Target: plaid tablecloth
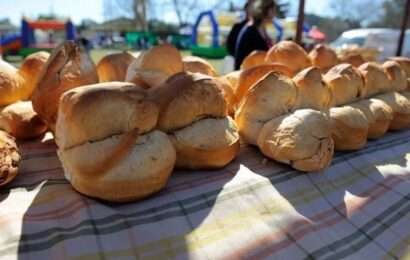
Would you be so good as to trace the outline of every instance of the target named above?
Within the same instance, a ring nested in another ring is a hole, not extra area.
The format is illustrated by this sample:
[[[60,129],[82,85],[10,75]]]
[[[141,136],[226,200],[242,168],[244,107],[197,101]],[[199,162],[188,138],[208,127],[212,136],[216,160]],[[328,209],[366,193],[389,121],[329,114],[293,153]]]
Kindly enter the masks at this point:
[[[109,204],[85,197],[74,191],[65,179],[52,142],[34,142],[21,144],[23,158],[20,175],[12,184],[0,191],[0,257],[6,259],[133,259],[137,258],[152,259],[263,259],[409,259],[410,252],[410,131],[392,133],[379,140],[369,143],[365,149],[356,152],[336,154],[331,167],[324,172],[303,174],[287,167],[267,160],[254,147],[242,147],[240,156],[226,168],[218,171],[175,172],[164,190],[152,197],[143,201],[126,204]]]

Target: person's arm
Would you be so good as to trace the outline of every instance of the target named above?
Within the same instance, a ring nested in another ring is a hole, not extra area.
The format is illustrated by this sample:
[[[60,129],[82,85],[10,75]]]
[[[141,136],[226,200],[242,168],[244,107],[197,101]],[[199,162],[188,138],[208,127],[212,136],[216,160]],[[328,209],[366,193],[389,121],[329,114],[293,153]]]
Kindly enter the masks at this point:
[[[239,28],[239,24],[234,24],[234,25],[228,35],[226,45],[228,53],[233,56],[235,55],[235,47],[239,32],[241,28]]]

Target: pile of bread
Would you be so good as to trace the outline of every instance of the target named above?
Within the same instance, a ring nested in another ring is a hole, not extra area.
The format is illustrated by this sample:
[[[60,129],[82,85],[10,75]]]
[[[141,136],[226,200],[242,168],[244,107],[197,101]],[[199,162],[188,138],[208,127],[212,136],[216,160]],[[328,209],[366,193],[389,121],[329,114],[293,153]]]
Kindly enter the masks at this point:
[[[209,63],[199,57],[184,57],[171,45],[161,45],[135,55],[125,52],[105,56],[96,66],[80,47],[69,41],[54,49],[50,56],[46,53],[38,53],[28,57],[19,70],[5,63],[0,65],[0,128],[9,133],[0,132],[0,185],[10,182],[16,174],[20,156],[12,136],[19,139],[34,138],[42,135],[48,128],[53,134],[65,175],[75,189],[88,196],[111,201],[128,201],[143,198],[162,189],[166,184],[174,168],[191,169],[212,169],[224,167],[239,154],[239,141],[258,146],[264,155],[303,171],[315,171],[323,169],[330,164],[334,150],[350,150],[363,148],[368,138],[379,138],[389,129],[400,129],[410,126],[410,96],[405,92],[410,74],[410,59],[402,58],[379,65],[371,63],[362,65],[358,68],[348,64],[341,64],[335,53],[325,46],[318,47],[308,55],[302,48],[292,42],[281,42],[267,52],[254,52],[246,58],[241,70],[220,76]]]

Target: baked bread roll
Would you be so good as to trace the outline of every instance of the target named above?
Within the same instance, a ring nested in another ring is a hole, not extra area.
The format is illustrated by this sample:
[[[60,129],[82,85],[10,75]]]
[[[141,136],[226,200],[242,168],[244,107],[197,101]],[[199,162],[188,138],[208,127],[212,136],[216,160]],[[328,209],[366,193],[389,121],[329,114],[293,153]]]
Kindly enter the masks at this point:
[[[292,74],[289,68],[283,65],[279,64],[265,64],[261,65],[258,65],[242,71],[239,77],[238,87],[236,93],[235,92],[237,99],[239,103],[242,99],[252,87],[255,83],[269,73],[275,71],[283,74],[291,78]]]
[[[101,59],[98,63],[96,67],[98,75],[100,82],[123,81],[125,81],[126,72],[130,64],[137,59],[133,55],[129,53],[124,51],[124,52],[112,54],[107,55]]]
[[[266,56],[267,52],[266,51],[258,50],[254,50],[247,56],[246,56],[241,65],[241,70],[244,70],[250,68],[254,66],[265,64],[268,61],[265,61]]]
[[[406,57],[390,57],[389,60],[397,62],[401,67],[404,71],[406,75],[407,78],[410,78],[410,58]]]
[[[238,126],[240,135],[244,142],[251,144],[256,145],[258,136],[261,129],[265,123],[273,118],[283,115],[291,111],[295,104],[297,96],[297,89],[293,82],[287,77],[276,72],[271,72],[255,84],[255,85],[246,95],[236,113],[235,120]]]
[[[361,92],[361,97],[366,98],[382,93],[390,91],[390,84],[386,74],[385,74],[382,66],[376,63],[372,62],[368,62],[361,65],[358,69],[362,75],[364,80],[364,90],[362,94]]]
[[[344,64],[340,64],[333,67],[324,75],[323,74],[323,79],[330,89],[332,93],[332,106],[337,106],[346,104],[355,101],[359,97],[361,92],[364,91],[364,82],[361,75],[359,71],[351,65],[346,63]]]
[[[9,133],[13,136],[18,139],[28,139],[38,137],[45,133],[47,131],[47,127],[43,120],[34,112],[31,101],[19,101],[3,108],[0,112],[0,129],[2,129]]]
[[[360,67],[360,66],[366,62],[366,60],[359,54],[351,54],[349,55],[340,56],[339,58],[339,61],[342,63],[346,63],[350,64],[356,68]]]
[[[43,68],[49,56],[48,52],[40,51],[42,52],[37,52],[30,55],[24,60],[19,70],[18,69],[6,62],[0,59],[0,107],[8,105],[21,100],[25,100],[29,99],[33,92],[37,82],[38,76]]]
[[[278,63],[290,68],[292,72],[292,76],[294,75],[303,69],[309,67],[311,64],[308,56],[305,50],[297,44],[292,41],[281,41],[270,48],[266,56],[266,61],[271,62]]]
[[[331,108],[329,113],[332,125],[332,137],[334,141],[335,150],[338,151],[354,150],[358,150],[362,148],[366,145],[368,133],[369,124],[367,119],[363,112],[356,108],[346,105],[348,106],[336,107]]]
[[[330,89],[325,83],[322,78],[321,73],[319,69],[315,67],[310,67],[303,70],[296,75],[293,80],[297,88],[298,93],[294,109],[310,108],[317,110],[326,110],[330,107],[332,100],[332,94]]]
[[[396,92],[392,92],[379,95],[374,98],[379,99],[383,101],[390,106],[393,111],[393,118],[389,126],[389,129],[394,130],[398,130],[408,128],[410,125],[410,100],[406,97]]]
[[[330,47],[323,44],[319,44],[315,46],[313,50],[311,50],[308,56],[312,65],[317,67],[323,72],[321,73],[325,73],[334,66],[338,64],[339,62],[336,52],[331,48]]]
[[[384,62],[382,66],[383,66],[385,74],[386,74],[390,84],[389,90],[392,91],[402,91],[406,89],[407,87],[407,80],[405,71],[402,68],[397,62],[393,61],[387,61],[385,62]]]
[[[0,187],[5,185],[9,183],[17,176],[18,170],[18,166],[21,160],[21,157],[17,146],[13,137],[3,131],[0,131]]]
[[[265,124],[261,130],[258,139],[258,146],[263,154],[268,157],[277,161],[291,165],[294,168],[301,171],[318,171],[322,170],[330,165],[334,151],[334,144],[331,135],[331,123],[327,116],[321,112],[309,109],[302,109],[294,112],[294,113],[275,118]]]
[[[232,121],[227,119],[228,109],[220,82],[210,77],[197,73],[193,74],[179,73],[168,79],[164,84],[157,88],[150,91],[150,99],[154,101],[160,109],[157,127],[170,135],[177,150],[177,158],[176,167],[181,168],[195,169],[214,168],[221,167],[227,164],[235,158],[239,151],[239,137]]]
[[[78,46],[72,41],[67,41],[54,49],[43,70],[38,82],[37,87],[34,92],[32,97],[33,109],[46,123],[51,130],[54,131],[55,124],[57,117],[58,107],[60,96],[66,91],[79,86],[98,83],[98,76],[94,64],[88,55]]]
[[[224,75],[221,77],[229,81],[234,94],[236,95],[237,89],[239,85],[239,78],[242,71],[238,70],[239,71],[234,71]]]
[[[222,77],[218,77],[214,79],[217,80],[220,84],[217,86],[221,86],[223,90],[225,100],[227,104],[228,108],[228,114],[232,116],[233,116],[236,110],[238,103],[237,99],[232,86],[231,84],[226,78]]]
[[[385,102],[378,99],[364,99],[357,102],[351,104],[351,106],[360,110],[366,117],[368,121],[369,125],[368,135],[367,138],[370,139],[377,139],[381,137],[386,133],[393,118],[393,112],[392,108],[385,103]]]
[[[56,142],[58,146],[58,155],[62,163],[66,177],[76,190],[89,196],[110,201],[129,201],[143,198],[159,190],[165,186],[175,164],[176,156],[175,148],[166,134],[154,129],[158,116],[158,110],[154,104],[146,99],[146,94],[144,90],[130,83],[120,82],[109,82],[77,88],[66,92],[61,99],[56,130]],[[106,124],[108,118],[110,123]]]
[[[183,57],[184,70],[188,72],[195,73],[200,73],[206,75],[213,76],[217,76],[217,74],[215,70],[211,64],[207,61],[206,60],[199,57],[193,56],[187,56]]]
[[[133,63],[131,63],[127,70],[125,81],[134,83],[145,88],[151,88],[159,86],[167,80],[171,76],[177,73],[184,71],[184,64],[181,56],[178,50],[174,46],[167,44],[156,46],[148,50],[141,53]]]

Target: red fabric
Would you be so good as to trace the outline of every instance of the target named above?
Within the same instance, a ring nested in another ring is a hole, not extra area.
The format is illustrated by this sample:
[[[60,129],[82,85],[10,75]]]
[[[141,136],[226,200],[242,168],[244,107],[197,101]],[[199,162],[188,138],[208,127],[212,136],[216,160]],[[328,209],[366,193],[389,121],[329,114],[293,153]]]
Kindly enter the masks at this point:
[[[309,31],[308,36],[311,38],[318,40],[325,40],[326,36],[325,34],[318,29],[317,28],[313,28]]]
[[[54,21],[34,21],[28,23],[31,29],[39,29],[46,30],[50,29],[55,30],[64,30],[65,28],[65,24],[64,22]]]

